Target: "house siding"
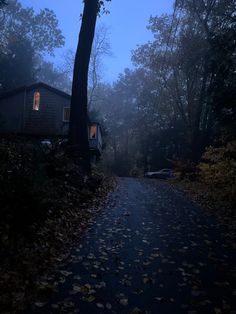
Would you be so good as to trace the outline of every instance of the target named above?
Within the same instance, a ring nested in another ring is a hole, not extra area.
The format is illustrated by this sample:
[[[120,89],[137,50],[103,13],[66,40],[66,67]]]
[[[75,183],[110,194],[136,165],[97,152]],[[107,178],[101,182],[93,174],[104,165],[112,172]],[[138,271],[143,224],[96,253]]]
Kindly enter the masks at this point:
[[[16,94],[0,100],[0,133],[20,133],[22,129],[23,123],[23,110],[25,95],[24,91],[21,91]]]
[[[43,137],[54,136],[66,136],[68,133],[69,123],[64,121],[63,120],[63,109],[66,107],[70,107],[70,97],[69,95],[47,85],[42,83],[38,83],[27,87],[22,87],[16,90],[10,91],[4,95],[0,96],[0,133],[14,133],[26,135],[43,136]],[[99,125],[97,123],[98,130],[96,139],[90,139],[89,141],[91,152],[96,155],[100,155],[102,150],[102,138]],[[40,97],[39,110],[33,110],[34,96],[35,92],[40,92]],[[89,125],[88,127],[88,134],[89,132]]]
[[[63,107],[67,107],[70,106],[70,99],[56,94],[49,90],[41,86],[27,91],[27,96],[24,113],[24,124],[22,132],[25,134],[44,135],[65,135],[68,130],[68,123],[63,122]],[[35,92],[40,92],[40,103],[38,111],[33,110],[33,101]]]

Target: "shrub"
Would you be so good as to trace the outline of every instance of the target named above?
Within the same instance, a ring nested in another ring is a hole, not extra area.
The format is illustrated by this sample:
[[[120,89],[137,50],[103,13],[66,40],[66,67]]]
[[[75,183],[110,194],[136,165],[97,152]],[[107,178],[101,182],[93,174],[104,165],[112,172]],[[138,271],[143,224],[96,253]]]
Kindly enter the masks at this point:
[[[135,166],[130,170],[129,174],[131,177],[135,177],[140,178],[138,177],[143,177],[144,172],[143,169],[139,168]]]
[[[195,164],[189,160],[180,160],[175,162],[174,163],[174,168],[176,172],[177,174],[178,172],[179,177],[181,180],[186,179],[191,181],[195,181],[198,177],[198,170]]]
[[[213,193],[215,198],[224,203],[224,206],[229,208],[234,215],[234,209],[236,202],[236,140],[228,143],[221,147],[216,148],[212,147],[207,148],[206,152],[202,155],[203,161],[199,164],[200,174],[200,178],[202,182],[206,184],[209,190]]]
[[[9,143],[3,139],[0,144],[0,197],[1,207],[0,211],[1,221],[10,226],[11,226],[10,231],[13,235],[20,230],[25,231],[30,224],[36,220],[44,219],[46,214],[47,209],[53,201],[56,196],[57,192],[54,185],[54,179],[50,174],[50,169],[54,166],[40,146],[27,142],[21,142],[17,141]]]

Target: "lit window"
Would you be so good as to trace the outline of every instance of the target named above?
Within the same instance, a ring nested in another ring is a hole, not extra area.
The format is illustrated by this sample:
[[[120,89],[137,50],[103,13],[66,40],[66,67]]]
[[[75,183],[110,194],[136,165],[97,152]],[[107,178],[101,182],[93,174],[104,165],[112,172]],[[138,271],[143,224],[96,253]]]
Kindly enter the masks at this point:
[[[70,107],[64,107],[63,110],[63,121],[65,122],[69,122],[70,116]]]
[[[39,92],[35,92],[34,95],[33,106],[33,110],[37,111],[39,110],[40,100],[40,94]]]
[[[91,127],[90,125],[90,139],[96,139],[97,135],[97,126],[96,125],[92,125]]]

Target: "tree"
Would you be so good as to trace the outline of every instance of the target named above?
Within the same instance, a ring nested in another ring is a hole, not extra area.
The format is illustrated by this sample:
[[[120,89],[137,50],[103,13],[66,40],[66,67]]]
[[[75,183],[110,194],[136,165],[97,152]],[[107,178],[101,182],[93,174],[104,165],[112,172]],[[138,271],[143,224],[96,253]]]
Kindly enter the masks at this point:
[[[37,67],[37,72],[36,70],[35,77],[36,81],[44,82],[45,83],[49,85],[64,91],[65,92],[69,94],[70,94],[71,90],[71,81],[67,73],[62,69],[58,67],[54,67],[56,66],[51,62],[39,59]]]
[[[108,29],[104,24],[100,24],[97,28],[94,38],[91,54],[90,59],[89,74],[88,78],[89,78],[88,82],[89,86],[88,103],[88,107],[90,110],[93,104],[96,100],[96,91],[100,82],[101,82],[102,72],[102,65],[103,67],[102,58],[105,56],[111,55],[110,42],[109,44],[108,34],[109,30]]]
[[[214,138],[217,121],[215,108],[220,107],[214,103],[213,90],[215,94],[228,95],[233,98],[233,75],[235,67],[233,64],[235,44],[233,39],[234,33],[234,23],[235,1],[211,0],[196,1],[190,0],[182,1],[176,1],[177,13],[172,16],[151,17],[149,28],[154,33],[154,41],[142,46],[134,52],[133,59],[138,66],[143,67],[157,76],[157,84],[160,88],[160,93],[156,95],[159,104],[165,102],[165,94],[168,94],[168,101],[172,108],[176,122],[184,126],[186,135],[183,143],[185,147],[186,157],[198,161],[207,145],[211,143]],[[231,105],[227,102],[226,111],[229,115],[229,105],[232,109],[232,100]],[[226,90],[222,86],[228,86]]]
[[[180,129],[185,128],[185,138],[182,144],[185,148],[185,157],[191,158],[192,152],[191,147],[193,140],[193,133],[195,125],[195,119],[200,101],[200,94],[202,82],[202,71],[204,62],[205,42],[195,25],[194,19],[187,20],[185,16],[180,19],[165,15],[151,18],[149,27],[153,33],[155,40],[151,43],[142,46],[135,51],[133,55],[133,59],[136,65],[143,67],[152,74],[155,79],[156,88],[154,89],[155,93],[156,111],[159,123],[155,123],[159,129],[165,130],[169,128],[176,129],[176,132],[180,132]],[[178,147],[179,145],[173,137],[173,145]],[[171,28],[176,31],[170,34]],[[177,149],[179,152],[184,150]],[[169,116],[166,117],[167,111]],[[169,110],[163,110],[165,108]]]
[[[234,15],[235,5],[232,0],[225,1],[221,0],[213,1],[209,0],[199,1],[188,0],[184,2],[180,0],[174,16],[165,15],[151,18],[149,28],[153,33],[154,41],[139,47],[133,54],[133,60],[137,68],[133,71],[126,71],[111,88],[108,99],[103,100],[106,105],[102,110],[108,117],[103,121],[107,131],[107,150],[106,155],[111,169],[120,174],[128,174],[134,166],[147,170],[170,166],[174,161],[181,160],[185,163],[187,159],[197,162],[206,146],[216,141],[221,131],[221,126],[227,127],[231,126],[231,139],[235,138],[235,123],[236,119],[235,92],[235,19]]]
[[[110,45],[108,36],[109,32],[108,28],[103,23],[97,26],[94,37],[91,54],[90,59],[89,69],[88,76],[88,110],[92,110],[95,109],[93,105],[96,101],[97,90],[101,82],[103,66],[102,58],[107,55],[111,55]],[[73,68],[75,60],[75,52],[71,49],[67,49],[63,55],[64,61],[64,67],[63,65],[64,71],[69,75],[67,76],[72,77],[73,72]]]
[[[18,86],[32,81],[35,77],[35,73],[38,60],[43,58],[44,53],[48,53],[53,54],[54,47],[55,48],[61,47],[64,43],[64,38],[58,26],[58,22],[54,12],[48,9],[45,9],[36,14],[32,8],[23,8],[21,4],[16,0],[12,0],[4,9],[3,27],[1,28],[0,45],[0,80],[2,92],[3,91],[10,88],[14,88]]]
[[[33,82],[35,77],[35,70],[34,65],[35,67],[34,51],[31,44],[28,40],[24,39],[19,40],[19,36],[18,39],[9,41],[7,48],[8,48],[8,53],[1,55],[0,60],[0,91],[10,90],[10,89],[18,87],[25,84],[25,85],[29,84]]]
[[[2,9],[6,4],[7,6],[7,1],[5,0],[0,0],[0,9]]]
[[[234,0],[206,0],[198,1],[187,0],[183,2],[177,1],[177,6],[181,7],[184,11],[186,16],[194,18],[196,24],[199,30],[202,34],[202,42],[205,41],[204,64],[202,72],[202,85],[198,109],[196,115],[195,121],[193,143],[196,149],[202,152],[209,143],[209,138],[214,136],[214,130],[219,128],[218,122],[222,126],[230,125],[231,129],[235,131],[236,112],[235,109],[235,73],[236,65],[235,54],[236,50],[235,41],[235,16],[236,4]]]
[[[86,174],[90,174],[91,170],[89,145],[88,138],[88,111],[87,113],[88,97],[87,93],[88,87],[88,76],[89,64],[97,19],[97,15],[104,3],[103,1],[95,0],[84,0],[84,7],[82,21],[76,53],[73,75],[71,106],[71,110],[69,126],[69,132],[68,136],[70,148],[72,155],[79,159],[81,164],[81,168]]]
[[[64,38],[58,26],[58,21],[54,12],[46,8],[38,13],[35,13],[34,9],[30,7],[25,8],[16,0],[12,0],[5,8],[4,26],[1,30],[1,42],[3,47],[7,48],[8,43],[9,39],[13,38],[16,40],[19,35],[21,40],[23,38],[31,43],[32,47],[36,53],[42,55],[46,52],[52,54],[55,48],[63,47],[64,43]]]

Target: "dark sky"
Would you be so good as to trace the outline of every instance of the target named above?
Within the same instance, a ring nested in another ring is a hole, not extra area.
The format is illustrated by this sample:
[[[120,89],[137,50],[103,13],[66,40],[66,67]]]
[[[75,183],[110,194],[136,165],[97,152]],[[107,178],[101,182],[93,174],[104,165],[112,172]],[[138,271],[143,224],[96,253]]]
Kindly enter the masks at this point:
[[[159,15],[163,13],[171,13],[173,8],[173,0],[112,0],[111,3],[107,3],[106,5],[110,12],[110,15],[103,15],[97,22],[107,25],[110,30],[110,38],[111,48],[113,55],[112,57],[107,57],[104,61],[104,80],[110,82],[115,80],[118,74],[122,72],[125,67],[130,67],[131,63],[130,58],[131,54],[131,50],[135,48],[138,44],[146,43],[147,41],[152,39],[152,35],[146,28],[150,15]],[[25,6],[31,6],[38,10],[47,7],[55,12],[58,18],[61,28],[66,39],[66,48],[76,48],[77,41],[80,24],[80,19],[79,17],[83,7],[82,0],[21,0],[20,2]],[[58,63],[60,63],[61,56],[63,52],[62,50],[56,52]]]

